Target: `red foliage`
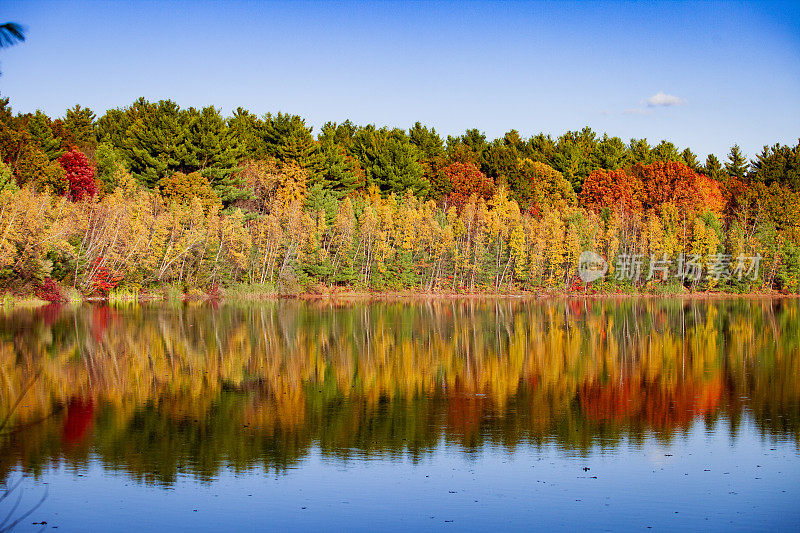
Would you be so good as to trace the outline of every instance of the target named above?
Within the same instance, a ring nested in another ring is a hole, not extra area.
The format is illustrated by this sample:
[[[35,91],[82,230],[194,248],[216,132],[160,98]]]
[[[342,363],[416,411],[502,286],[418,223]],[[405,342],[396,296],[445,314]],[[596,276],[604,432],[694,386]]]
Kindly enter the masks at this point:
[[[462,384],[456,384],[455,389],[448,402],[447,409],[447,426],[456,434],[463,437],[473,437],[480,432],[480,426],[481,422],[485,417],[490,405],[484,396],[477,396],[465,392]]]
[[[719,213],[723,212],[727,203],[720,184],[715,180],[704,175],[699,175],[698,182],[698,187],[701,203],[709,209],[715,212]]]
[[[59,303],[64,301],[64,297],[62,291],[52,278],[48,277],[47,276],[34,293],[40,299],[53,303]]]
[[[63,433],[62,433],[65,444],[76,444],[84,439],[92,424],[94,409],[94,402],[90,399],[72,398],[69,402],[67,408],[67,414],[64,421]]]
[[[723,188],[723,194],[729,214],[733,212],[744,205],[748,203],[748,193],[751,188],[743,181],[735,177],[730,177]]]
[[[589,209],[597,210],[603,208],[621,208],[627,211],[658,209],[667,201],[687,210],[706,209],[721,212],[724,206],[724,199],[718,183],[714,180],[695,172],[685,164],[676,162],[656,162],[648,165],[637,164],[627,170],[595,170],[585,180],[581,194],[581,203]]]
[[[448,185],[449,192],[446,197],[446,201],[448,205],[453,205],[460,209],[470,198],[474,194],[485,199],[490,198],[494,187],[494,183],[492,179],[481,172],[477,166],[472,163],[467,163],[455,162],[439,170],[438,177],[439,181]]]
[[[65,173],[69,186],[68,197],[74,201],[79,201],[84,199],[93,197],[97,192],[96,183],[94,179],[95,173],[95,168],[84,154],[76,148],[73,149],[63,154],[58,160]]]
[[[44,306],[39,307],[36,312],[36,316],[47,326],[50,326],[54,324],[60,319],[62,312],[62,307],[61,302],[55,302]]]
[[[699,186],[700,175],[694,172],[691,168],[684,164],[675,162],[658,162],[647,165],[636,164],[630,171],[642,183],[642,204],[645,209],[656,208],[667,202],[671,202],[680,207],[691,209],[699,206],[702,202]]]
[[[599,169],[592,172],[585,180],[582,188],[580,198],[582,205],[589,209],[596,210],[604,208],[620,209],[626,211],[637,210],[641,208],[641,182],[624,169],[614,170],[605,170]]]
[[[665,388],[659,384],[642,382],[635,380],[626,380],[622,383],[598,384],[583,385],[579,392],[579,399],[584,413],[588,419],[598,421],[619,421],[627,419],[643,419],[656,428],[669,428],[677,426],[687,426],[697,417],[714,412],[720,403],[723,393],[723,383],[718,379],[707,382],[684,381],[672,388]]]
[[[214,284],[208,289],[207,294],[210,300],[219,300],[222,296],[221,290],[219,285],[218,284]]]
[[[109,271],[105,265],[105,261],[103,257],[98,257],[93,262],[94,274],[92,280],[92,285],[95,291],[105,294],[116,287],[121,280],[122,277]]]
[[[93,308],[92,315],[91,330],[96,341],[99,342],[104,335],[109,323],[116,318],[116,314],[107,304]]]
[[[568,289],[569,292],[584,294],[595,294],[597,291],[589,285],[583,283],[580,278],[576,277],[570,285]]]
[[[575,278],[572,283],[569,289],[570,292],[581,292],[583,289],[583,285],[580,279],[579,278]]]

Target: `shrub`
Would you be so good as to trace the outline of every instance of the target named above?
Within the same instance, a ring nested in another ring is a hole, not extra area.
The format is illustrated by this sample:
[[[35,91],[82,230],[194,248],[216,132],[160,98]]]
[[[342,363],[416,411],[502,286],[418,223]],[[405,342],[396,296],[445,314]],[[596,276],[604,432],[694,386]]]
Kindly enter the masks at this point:
[[[35,292],[35,295],[42,300],[52,303],[59,303],[65,300],[62,292],[60,288],[52,278],[48,277],[43,280]]]

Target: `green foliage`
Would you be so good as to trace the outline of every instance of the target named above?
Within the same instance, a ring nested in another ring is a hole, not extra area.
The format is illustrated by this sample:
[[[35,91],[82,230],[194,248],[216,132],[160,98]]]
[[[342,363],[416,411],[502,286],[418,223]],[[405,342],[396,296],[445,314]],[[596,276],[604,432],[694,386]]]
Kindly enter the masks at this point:
[[[645,164],[649,164],[655,161],[655,158],[652,153],[652,150],[646,139],[631,139],[629,146],[630,146],[631,157],[634,163]]]
[[[310,128],[306,127],[304,119],[296,115],[284,114],[280,112],[275,115],[267,114],[264,119],[263,138],[268,154],[284,162],[293,161],[306,170],[313,176],[321,170],[320,159],[317,145],[313,138]]]
[[[308,188],[304,203],[306,210],[312,212],[320,212],[324,213],[325,218],[327,225],[332,225],[335,219],[339,204],[337,196],[333,191],[325,188],[319,182]]]
[[[674,144],[667,141],[663,140],[651,150],[651,156],[654,161],[673,162],[684,162],[683,156]]]
[[[233,144],[237,147],[241,157],[258,160],[266,158],[270,155],[267,151],[262,135],[264,124],[258,117],[247,110],[238,107],[230,118],[227,119],[227,124]]]
[[[15,237],[52,228],[55,233],[36,240],[52,247],[23,258],[14,255],[35,245],[0,245],[0,257],[16,257],[3,271],[28,280],[40,274],[46,257],[59,281],[82,275],[95,258],[66,259],[84,254],[83,234],[61,238],[62,233],[126,216],[126,238],[113,241],[114,246],[154,246],[153,250],[120,253],[117,262],[131,261],[124,280],[132,286],[178,282],[189,287],[233,283],[277,283],[283,291],[320,290],[319,283],[383,289],[406,288],[495,291],[523,287],[569,287],[575,278],[574,263],[582,248],[600,249],[611,258],[617,253],[689,250],[761,253],[770,267],[752,286],[790,284],[792,250],[800,240],[799,146],[767,146],[750,167],[736,146],[724,168],[712,154],[701,168],[693,151],[663,140],[652,148],[644,138],[628,142],[584,128],[553,137],[541,133],[525,139],[515,129],[492,141],[475,128],[443,141],[435,129],[417,123],[406,129],[326,122],[316,138],[300,116],[280,112],[259,117],[239,107],[229,118],[213,107],[183,109],[170,100],[151,102],[141,97],[126,108],[110,109],[96,121],[92,111],[75,105],[63,119],[52,121],[42,113],[14,116],[7,99],[0,99],[0,193],[41,203],[20,212],[39,211],[53,199],[42,192],[66,193],[65,173],[52,157],[72,145],[85,150],[87,168],[95,164],[102,191],[92,209],[106,210],[99,218],[74,207],[71,223],[42,218],[41,227],[21,228]],[[728,284],[729,290],[748,290],[745,285]],[[111,241],[90,249],[108,250]],[[115,228],[96,235],[118,235]]]
[[[76,146],[82,153],[93,154],[97,143],[96,130],[96,115],[89,109],[76,104],[75,106],[67,110],[66,114],[64,119],[58,121],[57,128],[62,139],[62,148],[66,151]]]
[[[359,129],[354,136],[353,151],[365,172],[366,185],[377,185],[382,192],[395,192],[401,194],[410,189],[417,195],[425,195],[430,187],[430,182],[423,177],[424,169],[420,161],[422,154],[410,140],[403,130],[396,129],[390,130],[386,128],[376,129],[372,125]]]
[[[409,130],[409,141],[422,153],[424,158],[428,160],[444,156],[444,145],[443,141],[434,128],[430,128],[423,126],[420,122],[416,122],[413,127]]]
[[[708,154],[703,170],[704,174],[710,178],[717,180],[721,180],[723,176],[727,177],[727,175],[723,173],[722,166],[718,158],[713,154]]]
[[[776,278],[780,290],[790,293],[800,293],[800,246],[794,243],[785,243],[780,250],[780,266]]]
[[[96,175],[102,184],[105,192],[110,193],[119,185],[121,177],[127,170],[124,165],[123,159],[110,142],[102,142],[98,144],[95,154]]]
[[[1,160],[0,161],[0,193],[6,191],[14,193],[18,188],[12,172],[8,165]]]
[[[597,149],[593,151],[596,168],[611,169],[623,168],[629,166],[632,161],[632,157],[625,143],[618,137],[610,137],[605,133],[603,137],[597,145]]]
[[[728,156],[728,160],[725,164],[725,170],[728,176],[732,178],[743,180],[749,168],[749,164],[742,153],[740,148],[738,145],[734,145],[730,150]]]
[[[692,169],[695,172],[701,172],[702,168],[696,155],[687,147],[681,154],[682,162]]]
[[[768,186],[774,183],[788,186],[796,191],[800,189],[800,139],[795,147],[791,147],[777,143],[771,147],[764,146],[763,150],[752,164],[752,179],[763,183]]]
[[[320,143],[321,171],[310,178],[313,184],[332,191],[336,198],[340,199],[364,186],[364,173],[355,157],[348,154],[344,147],[334,142],[331,137],[321,137]]]
[[[38,109],[34,114],[29,117],[27,121],[28,130],[30,134],[31,141],[37,145],[47,156],[50,161],[57,159],[64,153],[61,147],[61,140],[55,137],[53,133],[50,118]]]

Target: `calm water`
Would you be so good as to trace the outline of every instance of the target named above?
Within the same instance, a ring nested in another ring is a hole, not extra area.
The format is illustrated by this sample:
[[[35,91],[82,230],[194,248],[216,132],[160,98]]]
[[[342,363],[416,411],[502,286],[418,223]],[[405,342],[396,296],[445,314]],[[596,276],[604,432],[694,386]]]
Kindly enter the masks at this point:
[[[0,531],[17,519],[19,531],[258,529],[394,530],[611,529],[800,529],[800,306],[796,300],[644,300],[598,301],[449,300],[390,303],[325,303],[286,301],[241,305],[83,306],[0,312],[0,499]]]

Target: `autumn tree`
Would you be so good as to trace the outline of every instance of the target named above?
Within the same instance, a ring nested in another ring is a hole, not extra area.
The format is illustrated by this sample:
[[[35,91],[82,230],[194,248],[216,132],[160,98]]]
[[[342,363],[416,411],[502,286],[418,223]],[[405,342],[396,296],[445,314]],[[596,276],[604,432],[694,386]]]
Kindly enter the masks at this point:
[[[167,201],[172,201],[184,204],[189,204],[193,198],[198,198],[205,207],[220,206],[220,201],[212,187],[208,179],[203,176],[200,172],[194,172],[187,175],[180,172],[178,172],[170,176],[159,181],[159,189],[161,193]]]
[[[433,185],[433,193],[437,198],[441,198],[444,205],[455,206],[460,209],[469,198],[474,195],[479,198],[489,199],[493,192],[494,185],[493,181],[479,170],[477,166],[471,163],[465,163],[455,162],[439,170]]]
[[[635,175],[624,170],[598,170],[592,172],[584,182],[580,195],[581,204],[588,209],[596,211],[605,208],[626,212],[640,209],[642,205],[642,183]]]
[[[69,198],[74,201],[79,201],[93,197],[97,191],[96,185],[94,180],[95,172],[95,168],[84,154],[77,149],[75,147],[61,156],[58,161],[64,171],[66,180],[68,184],[68,189],[66,192]]]
[[[518,161],[518,170],[515,181],[512,185],[516,197],[523,208],[536,211],[544,209],[562,209],[577,205],[577,196],[570,182],[565,179],[562,174],[553,168],[541,162],[535,162],[527,158]]]

